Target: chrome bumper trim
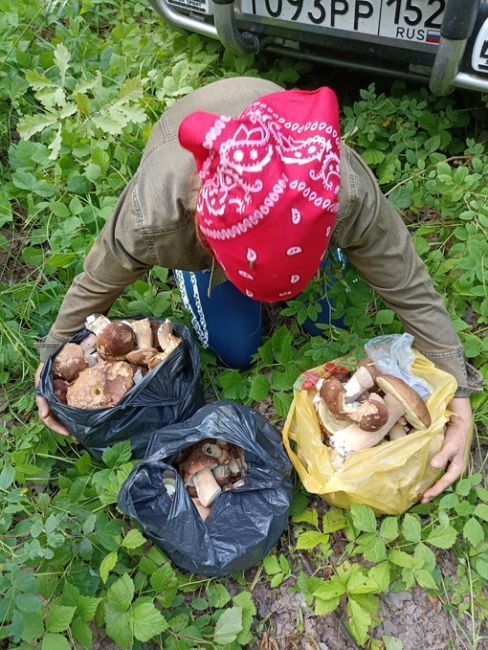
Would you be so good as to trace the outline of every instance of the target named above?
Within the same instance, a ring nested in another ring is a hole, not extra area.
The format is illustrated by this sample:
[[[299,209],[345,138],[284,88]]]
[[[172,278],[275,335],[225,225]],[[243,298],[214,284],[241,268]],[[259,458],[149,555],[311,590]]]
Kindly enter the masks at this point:
[[[173,10],[164,0],[150,0],[151,3],[156,11],[171,24],[215,39],[219,38],[217,31],[214,25],[209,24]]]

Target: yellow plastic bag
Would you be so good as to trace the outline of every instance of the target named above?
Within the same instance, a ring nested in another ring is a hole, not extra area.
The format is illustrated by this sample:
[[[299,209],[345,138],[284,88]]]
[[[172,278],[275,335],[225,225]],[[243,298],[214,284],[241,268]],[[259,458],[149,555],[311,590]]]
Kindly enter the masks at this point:
[[[444,429],[450,414],[446,407],[454,395],[457,385],[455,379],[449,374],[439,369],[415,349],[415,360],[411,369],[413,374],[426,380],[435,389],[426,402],[432,421],[431,426],[393,441],[386,441],[374,447],[350,454],[336,470],[332,464],[331,449],[323,443],[318,418],[312,401],[315,391],[302,388],[302,374],[295,384],[293,401],[283,431],[283,441],[292,462],[303,484],[308,491],[319,495],[328,502],[339,507],[347,507],[354,503],[366,504],[380,514],[401,514],[419,500],[423,493],[436,482],[441,472],[432,468],[430,462],[434,455],[440,451],[444,438]],[[307,372],[327,376],[324,365]],[[333,362],[344,366],[344,359],[337,359]]]

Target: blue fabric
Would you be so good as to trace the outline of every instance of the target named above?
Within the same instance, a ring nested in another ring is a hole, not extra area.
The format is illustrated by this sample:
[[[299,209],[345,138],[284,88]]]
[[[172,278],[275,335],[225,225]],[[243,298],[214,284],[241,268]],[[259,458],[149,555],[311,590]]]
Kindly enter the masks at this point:
[[[175,276],[185,307],[192,313],[192,325],[201,343],[213,351],[226,366],[233,368],[244,368],[250,365],[252,356],[257,350],[261,342],[263,327],[261,304],[244,295],[229,281],[219,284],[212,290],[211,297],[208,297],[208,287],[211,275],[209,271],[197,272],[189,272],[175,271]]]
[[[261,342],[263,327],[261,304],[243,294],[229,281],[216,286],[208,298],[208,288],[211,275],[209,271],[191,272],[175,270],[174,275],[181,294],[184,306],[191,313],[193,329],[203,346],[213,351],[225,366],[238,369],[248,367]],[[327,285],[324,285],[323,297],[319,300],[322,310],[315,322],[308,319],[302,327],[310,335],[321,335],[323,331],[316,327],[316,323],[333,324],[340,327],[344,326],[342,319],[334,319],[333,306],[327,296]],[[338,249],[333,251],[334,257],[345,266],[348,258]],[[333,284],[335,278],[333,274],[329,274],[329,287]],[[327,257],[322,265],[325,269],[329,264]]]

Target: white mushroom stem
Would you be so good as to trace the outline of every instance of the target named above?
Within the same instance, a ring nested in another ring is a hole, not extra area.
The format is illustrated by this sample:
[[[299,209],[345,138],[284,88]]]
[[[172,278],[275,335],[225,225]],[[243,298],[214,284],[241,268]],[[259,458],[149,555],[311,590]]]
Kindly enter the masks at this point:
[[[205,507],[210,506],[220,494],[221,490],[213,475],[211,469],[206,468],[196,473],[192,476],[194,486],[196,490],[198,498]]]
[[[86,355],[95,352],[96,348],[96,341],[97,337],[93,332],[84,339],[79,344],[81,348],[85,354],[86,359]]]
[[[191,497],[191,499],[199,514],[202,520],[205,521],[208,516],[210,512],[210,508],[203,506],[203,505],[199,499],[195,497]]]
[[[182,339],[172,334],[173,328],[172,322],[167,318],[160,326],[158,329],[157,334],[158,341],[162,351],[168,353],[178,346]]]
[[[403,426],[398,422],[396,422],[391,429],[389,433],[389,436],[390,440],[395,440],[403,437],[407,434]]]
[[[84,358],[89,367],[94,367],[99,360],[99,356],[95,353],[91,353],[85,352],[84,354]]]
[[[366,368],[361,366],[355,372],[351,377],[344,385],[344,389],[346,394],[345,399],[346,402],[354,402],[362,393],[370,388],[374,385],[374,380]]]
[[[404,412],[403,407],[395,399],[386,394],[384,400],[388,407],[388,418],[385,424],[379,430],[372,432],[367,432],[359,428],[355,423],[343,428],[335,431],[330,438],[330,443],[340,455],[345,456],[350,453],[375,446],[388,434],[395,423]]]
[[[106,326],[110,324],[111,322],[107,317],[102,314],[92,314],[87,317],[85,324],[85,328],[89,330],[98,336]]]
[[[232,457],[228,465],[230,472],[233,476],[236,476],[240,474],[241,466],[240,461],[238,458]]]
[[[129,324],[133,330],[135,334],[138,349],[148,348],[152,348],[152,331],[150,321],[148,318],[146,318],[139,320],[133,321]]]

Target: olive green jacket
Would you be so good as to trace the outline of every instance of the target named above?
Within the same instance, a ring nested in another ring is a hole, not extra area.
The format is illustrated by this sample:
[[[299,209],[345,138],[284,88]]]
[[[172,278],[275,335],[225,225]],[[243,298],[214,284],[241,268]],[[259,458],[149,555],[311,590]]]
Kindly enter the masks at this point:
[[[195,202],[192,179],[195,170],[193,156],[179,145],[177,137],[178,126],[185,115],[197,109],[234,116],[259,96],[282,89],[270,82],[247,77],[221,80],[198,90],[180,100],[166,111],[156,125],[145,148],[138,170],[121,195],[112,216],[97,238],[84,263],[84,271],[75,278],[65,297],[56,320],[46,338],[38,345],[42,360],[84,325],[86,316],[95,312],[107,312],[126,286],[142,276],[153,266],[193,271],[212,268],[211,287],[227,278],[203,250],[196,237],[193,206]],[[431,279],[416,252],[404,222],[381,192],[370,170],[350,148],[343,144],[341,155],[340,208],[333,234],[333,244],[341,248],[371,286],[398,315],[407,331],[414,335],[416,347],[439,366],[453,374],[459,384],[458,396],[466,396],[481,388],[481,378],[473,368],[465,363],[463,352],[440,295],[434,290]]]

